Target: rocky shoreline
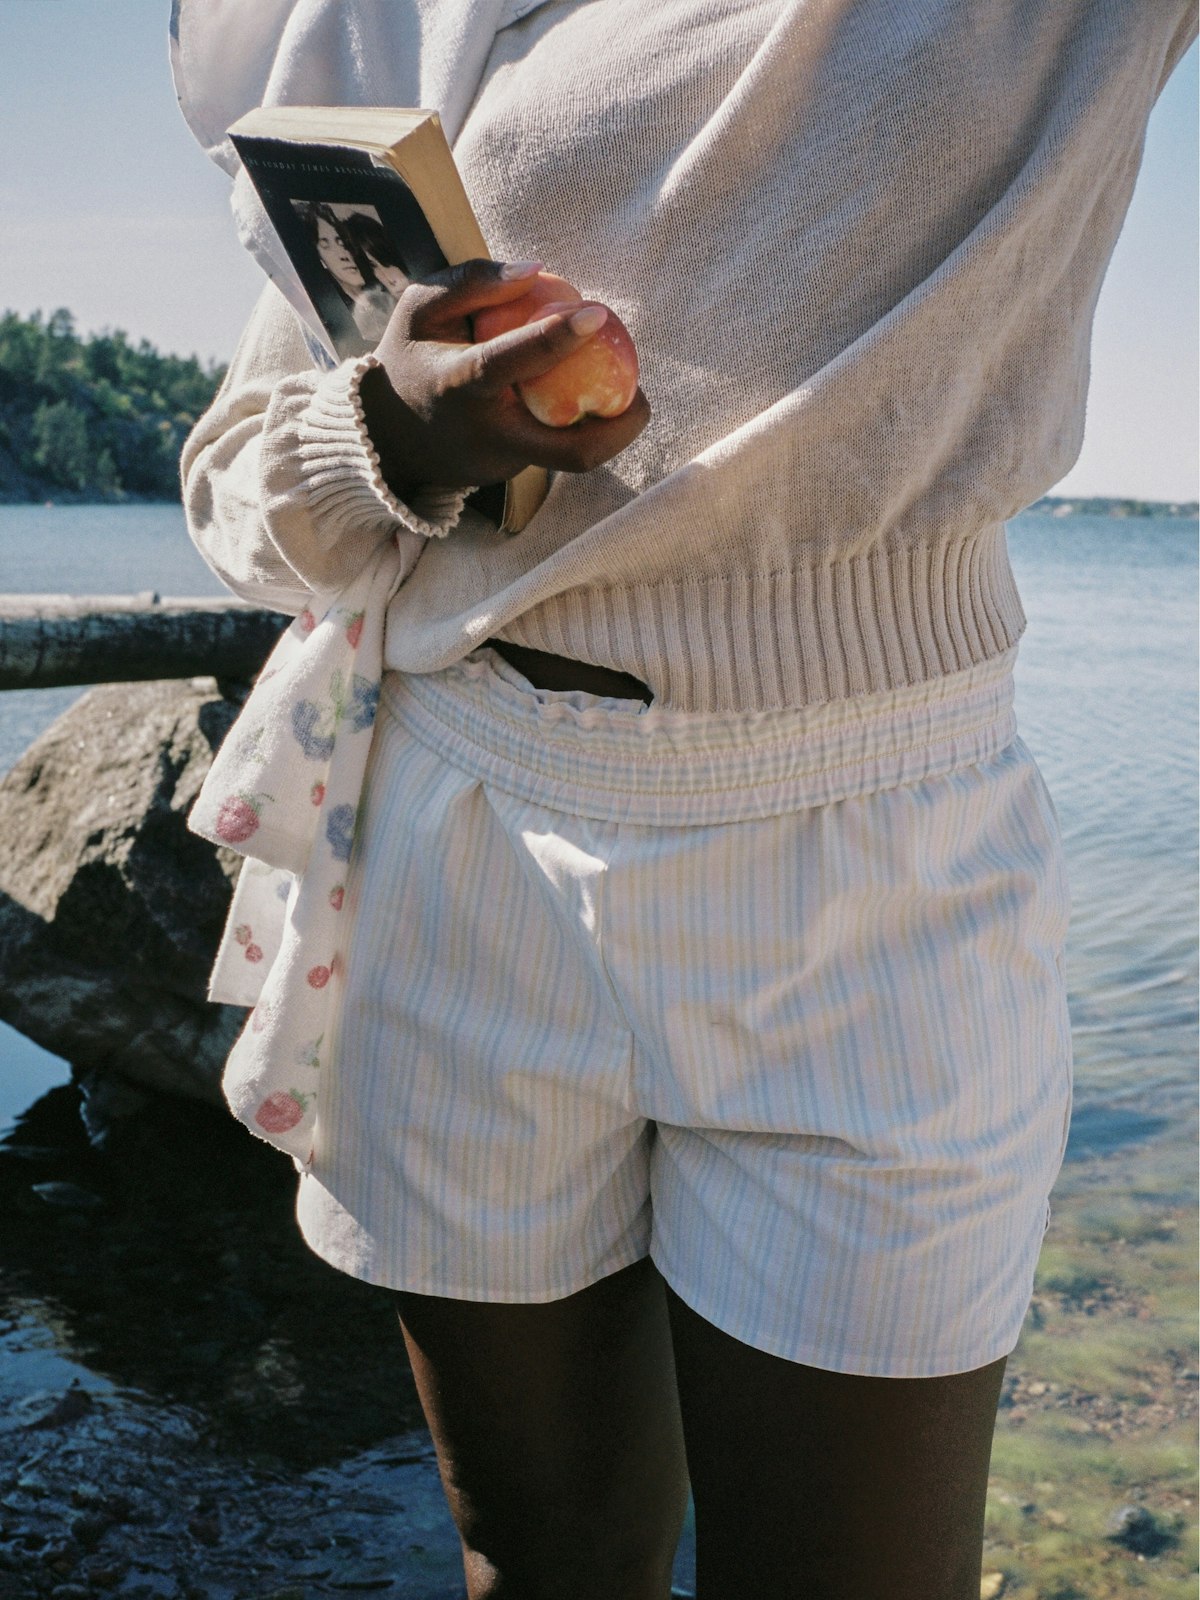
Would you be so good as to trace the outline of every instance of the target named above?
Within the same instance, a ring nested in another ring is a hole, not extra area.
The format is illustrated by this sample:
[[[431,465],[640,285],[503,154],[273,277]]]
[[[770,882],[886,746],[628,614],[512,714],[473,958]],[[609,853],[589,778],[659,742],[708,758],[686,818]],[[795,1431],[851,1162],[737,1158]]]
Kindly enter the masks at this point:
[[[305,1248],[292,1222],[294,1170],[219,1110],[156,1094],[112,1126],[103,1153],[86,1139],[75,1088],[46,1095],[0,1147],[0,1200],[8,1220],[0,1310],[0,1596],[73,1598],[82,1592],[211,1600],[386,1588],[417,1600],[447,1600],[458,1593],[456,1540],[446,1514],[419,1412],[389,1296],[329,1270]]]
[[[72,1600],[110,1594],[152,1600],[318,1600],[319,1596],[378,1591],[411,1600],[456,1600],[462,1588],[457,1538],[445,1507],[389,1295],[337,1273],[309,1253],[293,1223],[293,1166],[217,1109],[157,1094],[114,1124],[102,1153],[85,1137],[78,1090],[67,1087],[45,1096],[0,1145],[0,1203],[8,1220],[0,1302],[0,1600]],[[680,1562],[681,1593],[687,1593],[690,1552]]]

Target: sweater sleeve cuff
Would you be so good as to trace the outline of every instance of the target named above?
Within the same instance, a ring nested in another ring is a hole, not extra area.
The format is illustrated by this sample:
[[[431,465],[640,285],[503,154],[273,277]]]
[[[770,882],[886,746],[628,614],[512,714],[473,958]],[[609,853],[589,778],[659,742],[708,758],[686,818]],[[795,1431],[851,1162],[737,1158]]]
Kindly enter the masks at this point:
[[[310,489],[316,492],[335,490],[342,516],[356,521],[355,512],[376,525],[384,512],[411,531],[427,538],[445,536],[456,526],[472,487],[458,488],[424,485],[405,502],[396,496],[384,481],[378,453],[369,436],[359,390],[364,373],[383,364],[372,353],[343,363],[320,379],[297,425],[298,442]]]

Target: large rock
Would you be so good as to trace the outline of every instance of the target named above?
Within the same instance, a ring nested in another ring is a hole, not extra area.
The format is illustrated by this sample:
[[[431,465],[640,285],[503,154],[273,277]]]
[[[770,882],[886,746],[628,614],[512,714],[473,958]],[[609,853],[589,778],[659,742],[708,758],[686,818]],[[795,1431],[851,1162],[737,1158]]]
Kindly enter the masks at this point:
[[[209,1004],[204,993],[239,862],[186,831],[186,818],[211,760],[239,708],[208,679],[106,685],[89,691],[44,733],[0,782],[0,1018],[72,1064],[88,1082],[110,1081],[113,1073],[142,1085],[218,1101],[220,1070],[244,1018],[241,1009]]]

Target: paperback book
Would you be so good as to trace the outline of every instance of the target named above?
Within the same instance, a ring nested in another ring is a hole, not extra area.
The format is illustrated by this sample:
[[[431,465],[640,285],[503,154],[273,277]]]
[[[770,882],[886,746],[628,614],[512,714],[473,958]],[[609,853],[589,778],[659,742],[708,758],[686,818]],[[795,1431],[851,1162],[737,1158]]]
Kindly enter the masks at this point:
[[[233,144],[327,336],[330,351],[341,359],[364,353],[375,346],[406,283],[454,263],[490,255],[435,111],[393,108],[291,106],[255,109],[228,130]],[[506,484],[479,491],[470,502],[511,533],[524,526],[545,496],[547,480],[544,470],[531,466]]]

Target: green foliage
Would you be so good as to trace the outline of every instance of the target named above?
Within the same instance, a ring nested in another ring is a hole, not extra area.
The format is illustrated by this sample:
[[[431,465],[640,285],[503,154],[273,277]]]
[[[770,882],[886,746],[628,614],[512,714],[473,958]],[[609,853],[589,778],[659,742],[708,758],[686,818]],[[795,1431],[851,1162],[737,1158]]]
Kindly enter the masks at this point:
[[[179,449],[198,416],[209,406],[224,370],[179,356],[162,355],[144,339],[134,346],[120,330],[80,338],[69,310],[57,309],[45,320],[39,312],[25,319],[10,311],[0,316],[0,499],[42,498],[61,491],[107,500],[131,496],[177,500]]]
[[[33,417],[33,459],[38,469],[52,480],[75,490],[85,490],[90,479],[91,455],[86,415],[66,400],[48,404],[44,402],[39,403]]]

